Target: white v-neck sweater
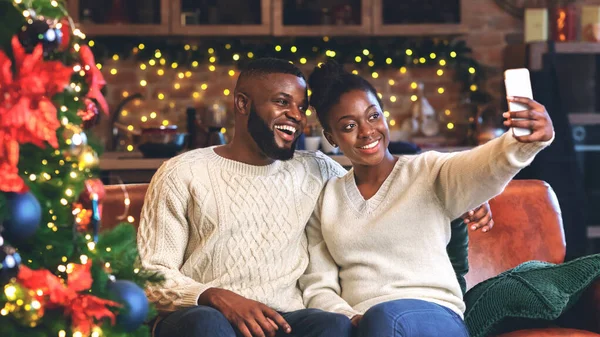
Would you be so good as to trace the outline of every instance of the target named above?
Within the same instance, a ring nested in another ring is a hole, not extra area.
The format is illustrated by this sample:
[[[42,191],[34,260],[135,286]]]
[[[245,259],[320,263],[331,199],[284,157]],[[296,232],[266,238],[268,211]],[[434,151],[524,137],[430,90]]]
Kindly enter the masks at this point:
[[[197,305],[198,297],[208,288],[215,287],[230,290],[247,298],[261,302],[278,311],[291,311],[305,308],[297,282],[308,264],[307,241],[304,229],[312,213],[325,182],[333,176],[342,176],[346,171],[325,154],[297,151],[293,159],[286,161],[277,161],[267,166],[254,166],[220,157],[212,147],[190,151],[164,163],[154,176],[146,194],[141,216],[137,242],[142,264],[148,270],[161,272],[167,280],[163,284],[150,286],[147,290],[148,297],[160,311],[171,311]]]
[[[517,142],[510,131],[502,136],[470,151],[450,153],[427,152],[419,155],[401,156],[389,176],[374,196],[365,202],[356,184],[353,171],[340,178],[332,178],[325,187],[316,210],[307,227],[310,261],[307,270],[300,280],[306,306],[341,313],[351,317],[356,314],[362,314],[374,305],[387,301],[407,298],[426,300],[449,308],[461,316],[465,309],[460,288],[446,250],[451,235],[450,221],[499,194],[519,170],[530,164],[536,154],[551,142],[525,144]]]

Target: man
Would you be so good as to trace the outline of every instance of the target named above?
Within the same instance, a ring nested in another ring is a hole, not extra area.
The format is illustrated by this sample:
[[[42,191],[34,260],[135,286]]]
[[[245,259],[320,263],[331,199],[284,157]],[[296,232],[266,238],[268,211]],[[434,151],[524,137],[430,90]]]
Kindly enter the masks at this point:
[[[138,232],[138,247],[144,268],[164,273],[166,281],[163,285],[148,289],[148,296],[162,313],[170,313],[156,323],[155,337],[179,336],[188,337],[278,336],[321,337],[351,336],[351,323],[345,316],[305,308],[296,282],[305,270],[308,262],[307,245],[304,230],[325,182],[331,177],[346,174],[340,165],[321,153],[295,152],[296,142],[306,123],[305,112],[308,106],[307,86],[304,77],[298,68],[286,61],[274,59],[260,59],[251,62],[238,78],[234,94],[235,136],[228,145],[190,151],[163,164],[153,178],[147,193]],[[486,223],[486,212],[479,210],[469,218],[477,228]]]

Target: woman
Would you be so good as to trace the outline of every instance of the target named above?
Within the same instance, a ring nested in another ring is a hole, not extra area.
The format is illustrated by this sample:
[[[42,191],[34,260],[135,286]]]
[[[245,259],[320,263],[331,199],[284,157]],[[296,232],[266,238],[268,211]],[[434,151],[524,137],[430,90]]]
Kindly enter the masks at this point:
[[[313,92],[311,102],[324,129],[325,136],[332,145],[339,146],[354,166],[344,177],[331,179],[322,193],[314,216],[307,229],[309,243],[310,263],[300,282],[306,306],[345,314],[352,319],[359,337],[414,336],[468,336],[462,317],[465,308],[460,288],[445,249],[450,237],[450,221],[499,194],[518,171],[529,164],[537,153],[551,143],[554,133],[551,121],[544,107],[535,101],[523,98],[508,98],[513,101],[525,104],[531,108],[525,111],[505,113],[505,126],[530,128],[533,134],[516,139],[510,130],[502,136],[470,151],[446,154],[431,151],[418,155],[395,157],[388,152],[389,131],[376,90],[364,79],[345,71],[337,63],[329,62],[315,69],[308,82]],[[511,118],[527,118],[518,121]]]

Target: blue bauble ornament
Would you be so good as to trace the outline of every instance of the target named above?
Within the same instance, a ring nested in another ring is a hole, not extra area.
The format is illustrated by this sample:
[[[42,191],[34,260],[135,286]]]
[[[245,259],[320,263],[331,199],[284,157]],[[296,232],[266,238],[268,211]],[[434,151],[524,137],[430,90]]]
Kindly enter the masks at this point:
[[[131,281],[125,280],[118,280],[109,284],[108,287],[112,300],[113,300],[123,305],[123,307],[119,309],[119,313],[117,317],[117,324],[127,331],[129,332],[135,330],[144,323],[147,317],[149,309],[148,300],[144,291],[138,285]]]
[[[46,19],[42,17],[38,17],[28,23],[24,26],[18,34],[19,40],[25,49],[27,53],[31,53],[37,45],[41,43],[43,47],[43,55],[45,56],[54,51],[60,46],[62,38],[62,31],[55,27],[55,22]]]
[[[22,194],[16,193],[6,193],[7,207],[10,217],[3,223],[4,231],[2,234],[7,240],[14,243],[25,240],[34,235],[41,221],[42,213],[41,207],[38,201],[32,193],[28,192]]]

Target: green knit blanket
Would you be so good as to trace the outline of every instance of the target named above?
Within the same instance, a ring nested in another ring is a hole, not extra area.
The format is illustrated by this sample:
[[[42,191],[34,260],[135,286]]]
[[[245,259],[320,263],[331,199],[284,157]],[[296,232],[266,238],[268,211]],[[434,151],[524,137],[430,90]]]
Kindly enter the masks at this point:
[[[566,311],[573,306],[583,292],[594,280],[600,276],[600,254],[584,257],[561,264],[555,264],[538,261],[529,261],[478,284],[466,293],[464,299],[466,304],[465,321],[471,337],[483,337],[523,329],[539,327],[543,322],[547,323],[557,319]]]

